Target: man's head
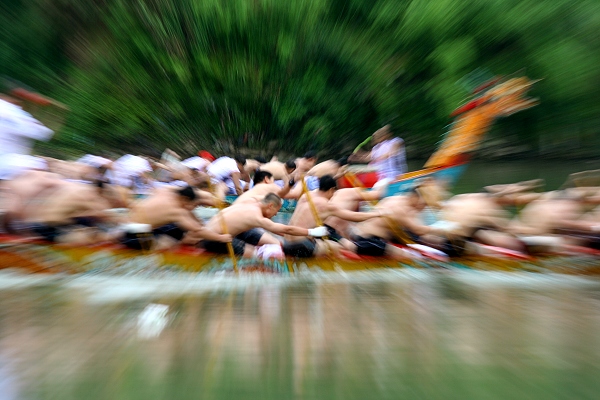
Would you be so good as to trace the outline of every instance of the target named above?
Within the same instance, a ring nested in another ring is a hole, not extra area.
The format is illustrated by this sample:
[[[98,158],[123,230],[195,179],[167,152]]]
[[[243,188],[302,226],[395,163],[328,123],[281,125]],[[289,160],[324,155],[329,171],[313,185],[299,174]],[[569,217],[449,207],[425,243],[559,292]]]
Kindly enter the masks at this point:
[[[325,175],[320,178],[319,183],[319,191],[323,192],[327,198],[331,198],[337,189],[337,183],[333,176],[329,175]]]
[[[282,200],[276,193],[270,193],[265,196],[261,202],[261,207],[263,216],[270,219],[277,214],[282,205]]]
[[[263,156],[259,156],[254,158],[255,160],[256,161],[262,164],[268,163],[267,162],[267,161]]]
[[[295,171],[296,167],[296,164],[294,160],[288,160],[285,164],[285,168],[287,173],[290,174]]]
[[[341,167],[348,164],[348,156],[344,156],[337,160],[336,159],[337,164]]]
[[[391,138],[392,134],[391,133],[391,126],[389,125],[385,125],[385,126],[376,131],[372,136],[375,143],[377,144],[382,142]]]
[[[234,158],[237,164],[240,171],[242,171],[246,163],[246,159],[244,156],[237,154]]]
[[[253,180],[255,186],[262,183],[273,183],[273,174],[267,171],[263,171],[259,169],[255,172]]]
[[[415,210],[420,211],[424,209],[427,204],[425,200],[422,195],[418,186],[416,186],[411,189],[410,190],[407,195],[408,195],[410,206],[414,208]]]
[[[181,204],[185,209],[192,210],[195,208],[196,204],[197,195],[192,187],[188,185],[176,191],[181,201]]]
[[[316,152],[312,151],[307,151],[303,156],[303,158],[308,160],[310,159],[314,159],[316,162],[316,158],[317,158]]]

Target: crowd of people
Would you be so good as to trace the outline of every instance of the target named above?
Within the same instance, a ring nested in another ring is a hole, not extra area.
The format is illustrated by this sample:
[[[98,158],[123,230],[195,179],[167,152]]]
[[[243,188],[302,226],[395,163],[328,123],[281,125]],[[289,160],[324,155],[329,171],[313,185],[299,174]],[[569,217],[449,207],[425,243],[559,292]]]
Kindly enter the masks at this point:
[[[374,257],[385,256],[394,258],[419,257],[428,252],[456,257],[468,253],[526,253],[536,251],[564,252],[579,248],[600,248],[600,213],[594,209],[600,201],[600,193],[594,188],[577,188],[545,193],[538,192],[540,181],[486,187],[484,192],[450,196],[441,182],[428,178],[420,180],[409,193],[386,197],[388,183],[406,171],[403,142],[392,135],[388,125],[375,133],[373,150],[352,156],[370,161],[377,167],[380,182],[371,190],[355,188],[338,189],[337,179],[345,175],[347,159],[318,161],[314,152],[286,161],[245,158],[241,155],[216,157],[204,150],[185,160],[167,149],[159,160],[128,154],[115,159],[89,154],[73,161],[31,156],[32,140],[48,139],[52,133],[17,106],[0,99],[0,232],[58,243],[85,245],[112,242],[137,250],[163,249],[183,245],[201,247],[210,252],[227,254],[230,242],[235,255],[246,257],[311,257],[328,254],[355,254]],[[281,208],[283,199],[297,199],[297,204],[288,224],[271,221]],[[198,218],[194,212],[199,207],[223,208],[206,222]],[[230,206],[221,207],[227,194],[237,196]]]

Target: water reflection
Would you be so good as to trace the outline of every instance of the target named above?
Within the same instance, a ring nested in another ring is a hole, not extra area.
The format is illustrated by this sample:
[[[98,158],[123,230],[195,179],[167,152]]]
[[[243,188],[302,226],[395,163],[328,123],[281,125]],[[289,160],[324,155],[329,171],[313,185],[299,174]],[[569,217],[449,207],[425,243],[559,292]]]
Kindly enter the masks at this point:
[[[388,277],[361,282],[357,279],[283,279],[248,285],[238,290],[217,290],[195,295],[157,295],[147,300],[104,302],[86,301],[94,295],[80,286],[51,285],[0,291],[0,388],[4,398],[11,398],[112,399],[142,399],[233,398],[279,399],[450,398],[473,399],[597,398],[600,351],[600,295],[594,281],[582,281],[585,285],[554,283],[515,285],[489,278],[485,286],[444,274],[422,279],[395,279]]]

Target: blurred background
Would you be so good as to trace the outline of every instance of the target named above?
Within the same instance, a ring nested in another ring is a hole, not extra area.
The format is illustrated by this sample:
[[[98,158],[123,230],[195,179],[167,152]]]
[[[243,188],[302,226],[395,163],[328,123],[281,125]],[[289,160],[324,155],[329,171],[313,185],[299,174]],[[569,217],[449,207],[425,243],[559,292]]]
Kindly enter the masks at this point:
[[[451,121],[449,114],[465,100],[476,85],[497,75],[523,74],[540,81],[532,94],[540,98],[542,105],[499,122],[488,137],[479,157],[504,159],[528,157],[566,159],[594,157],[599,147],[600,95],[600,3],[595,0],[466,0],[462,1],[332,0],[202,0],[4,0],[0,16],[0,71],[7,86],[14,80],[66,104],[70,110],[59,133],[47,144],[39,144],[38,153],[53,156],[103,150],[155,154],[167,147],[194,155],[200,145],[212,151],[258,153],[302,153],[311,148],[331,157],[348,152],[378,128],[387,123],[406,141],[409,160],[428,157]]]

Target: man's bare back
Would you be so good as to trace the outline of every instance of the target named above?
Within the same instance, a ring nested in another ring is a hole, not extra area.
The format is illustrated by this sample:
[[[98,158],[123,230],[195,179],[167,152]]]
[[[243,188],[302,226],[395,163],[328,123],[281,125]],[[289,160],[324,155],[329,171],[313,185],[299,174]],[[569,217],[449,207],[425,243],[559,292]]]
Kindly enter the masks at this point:
[[[50,192],[44,192],[37,207],[31,207],[27,209],[26,220],[33,222],[42,222],[47,224],[60,225],[65,225],[73,223],[73,218],[84,217],[94,217],[101,218],[105,216],[104,211],[109,208],[109,203],[99,195],[97,187],[93,185],[69,182],[66,182]]]
[[[369,191],[357,188],[338,189],[329,202],[343,210],[358,212],[361,201],[373,201],[378,200],[380,196],[380,192],[375,190]],[[324,221],[326,225],[331,226],[343,236],[349,239],[349,229],[352,224],[348,221],[335,216],[330,216]]]
[[[255,203],[263,199],[266,194],[271,193],[279,193],[283,190],[281,187],[273,183],[263,183],[256,185],[251,189],[241,195],[234,201],[232,205],[235,205],[243,203]]]
[[[286,169],[285,163],[277,161],[271,161],[271,162],[264,164],[260,166],[260,170],[270,172],[275,180],[289,180],[289,176]]]
[[[315,176],[319,178],[325,175],[330,175],[335,178],[339,175],[340,166],[338,162],[334,160],[326,160],[316,165],[309,170],[306,174],[308,176]]]

